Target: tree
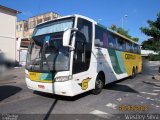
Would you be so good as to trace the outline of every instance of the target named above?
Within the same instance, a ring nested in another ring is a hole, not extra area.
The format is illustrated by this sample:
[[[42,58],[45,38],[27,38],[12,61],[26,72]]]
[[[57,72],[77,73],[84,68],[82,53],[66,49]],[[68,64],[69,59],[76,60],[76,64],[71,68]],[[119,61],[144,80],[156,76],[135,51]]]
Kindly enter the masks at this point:
[[[115,24],[111,24],[113,25],[109,28],[112,29],[114,31],[118,30],[117,29],[117,26]]]
[[[145,47],[145,49],[150,49],[155,51],[158,52],[160,51],[160,11],[157,15],[157,19],[155,21],[149,20],[147,22],[149,26],[150,27],[141,27],[140,30],[145,34],[148,36],[149,36],[154,39],[151,40],[150,38],[148,41],[144,41],[142,44],[143,47]]]
[[[126,37],[131,39],[131,36],[127,33],[129,32],[123,29],[124,28],[119,27],[118,29],[117,27],[117,32],[125,36],[126,36]]]
[[[132,36],[127,33],[129,32],[120,27],[117,27],[117,26],[113,24],[110,28],[111,30],[115,31],[120,34],[125,36],[130,39],[131,39],[136,42],[138,42],[139,38],[133,37],[132,39]]]
[[[140,41],[139,40],[139,38],[135,37],[131,38],[136,42]]]
[[[156,41],[152,38],[150,39],[146,40],[148,41],[143,41],[142,44],[142,48],[146,50],[154,50],[155,52],[155,42],[153,41]]]

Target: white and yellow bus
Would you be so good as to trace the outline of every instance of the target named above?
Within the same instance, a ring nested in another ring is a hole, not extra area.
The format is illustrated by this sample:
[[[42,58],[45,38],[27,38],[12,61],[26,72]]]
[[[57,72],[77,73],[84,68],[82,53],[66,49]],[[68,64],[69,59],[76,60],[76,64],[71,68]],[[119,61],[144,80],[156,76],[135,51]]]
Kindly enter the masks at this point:
[[[93,20],[89,18],[79,15],[73,15],[69,16],[63,17],[57,19],[40,24],[36,27],[32,36],[32,41],[28,49],[25,74],[26,74],[26,83],[28,87],[33,90],[38,91],[60,95],[67,96],[73,96],[92,90],[92,94],[99,94],[102,90],[104,85],[130,76],[133,78],[137,75],[136,74],[141,72],[142,68],[142,62],[139,45],[135,42],[99,24]]]

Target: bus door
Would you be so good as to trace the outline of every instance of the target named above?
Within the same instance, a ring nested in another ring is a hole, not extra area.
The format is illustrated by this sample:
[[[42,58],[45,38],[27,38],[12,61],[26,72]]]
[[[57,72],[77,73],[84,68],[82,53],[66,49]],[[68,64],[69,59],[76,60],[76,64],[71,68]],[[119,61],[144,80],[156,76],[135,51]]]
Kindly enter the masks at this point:
[[[73,76],[74,79],[78,79],[81,84],[82,82],[81,87],[84,91],[85,90],[88,88],[88,83],[91,78],[91,76],[89,76],[89,70],[91,58],[92,44],[92,23],[86,20],[79,18],[78,21],[77,27],[79,31],[80,32],[76,32],[75,43],[75,49],[73,57],[73,66],[72,70]]]

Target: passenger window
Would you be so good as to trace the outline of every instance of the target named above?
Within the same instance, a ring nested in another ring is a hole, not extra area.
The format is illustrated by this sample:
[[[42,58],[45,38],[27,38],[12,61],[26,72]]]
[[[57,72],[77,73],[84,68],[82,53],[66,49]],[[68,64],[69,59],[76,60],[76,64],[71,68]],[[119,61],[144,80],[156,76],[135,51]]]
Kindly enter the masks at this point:
[[[109,33],[108,36],[108,46],[111,48],[117,48],[117,38],[111,33]]]
[[[78,25],[77,26],[79,31],[83,33],[84,34],[86,38],[86,42],[88,43],[92,43],[91,39],[92,41],[92,24],[89,22],[80,18],[78,20]]]
[[[138,45],[137,44],[133,44],[133,49],[134,53],[138,53]]]
[[[141,46],[137,45],[137,53],[140,54],[141,50],[140,52],[140,47]]]
[[[125,51],[126,50],[126,46],[125,42],[122,38],[118,38],[118,42],[117,40],[118,45],[118,49],[121,50]]]
[[[128,52],[132,52],[133,51],[132,48],[132,43],[127,41],[126,44],[126,49]]]
[[[95,46],[99,47],[103,47],[106,48],[107,46],[107,34],[106,30],[98,26],[96,26],[95,29]]]

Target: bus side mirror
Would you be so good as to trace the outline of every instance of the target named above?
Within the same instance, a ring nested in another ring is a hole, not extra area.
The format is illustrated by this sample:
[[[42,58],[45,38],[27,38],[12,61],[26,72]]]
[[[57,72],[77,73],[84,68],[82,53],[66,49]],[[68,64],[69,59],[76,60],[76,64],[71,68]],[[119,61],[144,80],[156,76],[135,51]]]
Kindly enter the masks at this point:
[[[70,40],[72,33],[72,31],[77,31],[79,29],[75,28],[70,28],[72,29],[66,29],[68,30],[64,31],[63,36],[63,46],[66,47],[75,48],[71,45],[70,44]]]

